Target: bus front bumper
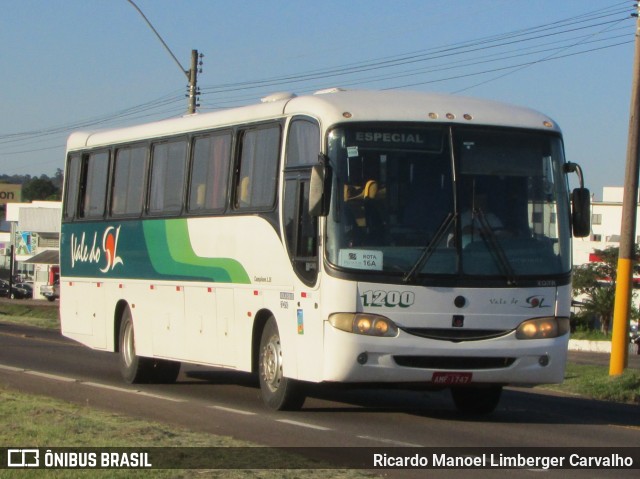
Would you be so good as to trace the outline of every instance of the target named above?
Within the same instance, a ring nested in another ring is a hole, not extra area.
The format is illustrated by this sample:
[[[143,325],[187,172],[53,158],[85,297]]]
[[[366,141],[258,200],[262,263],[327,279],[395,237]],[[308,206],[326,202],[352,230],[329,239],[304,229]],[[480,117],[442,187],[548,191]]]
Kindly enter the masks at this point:
[[[517,340],[514,332],[496,339],[456,342],[435,340],[414,336],[402,331],[394,338],[364,336],[342,331],[325,322],[324,339],[325,350],[323,369],[323,382],[355,383],[432,383],[436,386],[448,386],[458,384],[494,384],[531,385],[549,383],[563,382],[569,334],[554,339]]]

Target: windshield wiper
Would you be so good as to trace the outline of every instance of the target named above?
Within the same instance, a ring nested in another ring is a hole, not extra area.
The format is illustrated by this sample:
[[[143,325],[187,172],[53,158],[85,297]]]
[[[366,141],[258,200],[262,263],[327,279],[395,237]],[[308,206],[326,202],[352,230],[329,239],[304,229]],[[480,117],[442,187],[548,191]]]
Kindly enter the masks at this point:
[[[497,239],[484,213],[480,208],[473,209],[472,220],[472,224],[476,216],[479,220],[481,237],[496,260],[498,265],[506,279],[508,285],[514,285],[516,284],[514,271],[510,263],[504,250]]]
[[[453,213],[449,212],[447,216],[440,225],[434,236],[424,249],[414,265],[405,275],[402,282],[406,283],[413,282],[418,272],[424,266],[435,250],[442,238],[448,230],[455,217]]]

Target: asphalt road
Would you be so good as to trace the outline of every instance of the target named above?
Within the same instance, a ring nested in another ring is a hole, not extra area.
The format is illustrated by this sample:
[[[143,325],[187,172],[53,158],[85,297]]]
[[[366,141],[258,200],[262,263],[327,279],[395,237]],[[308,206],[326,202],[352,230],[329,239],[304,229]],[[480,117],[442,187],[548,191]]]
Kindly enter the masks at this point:
[[[260,402],[257,381],[247,374],[188,365],[183,365],[178,382],[172,385],[126,385],[120,380],[116,355],[90,350],[64,338],[54,331],[0,323],[0,380],[3,384],[25,392],[43,394],[73,402],[182,426],[201,432],[229,436],[267,446],[316,447],[326,446],[383,448],[396,447],[602,447],[617,448],[640,445],[640,408],[636,405],[615,404],[527,389],[507,388],[496,412],[490,416],[472,419],[457,416],[447,392],[404,391],[379,389],[347,390],[319,386],[313,387],[302,411],[296,412],[274,412],[264,409]],[[590,471],[569,469],[543,472],[569,477],[637,477],[637,471]],[[490,477],[539,477],[540,469],[506,470],[464,470],[465,476]],[[425,477],[425,470],[403,470],[384,473],[390,477]],[[438,471],[438,477],[459,477],[461,471]],[[593,361],[588,355],[579,355],[583,360]]]

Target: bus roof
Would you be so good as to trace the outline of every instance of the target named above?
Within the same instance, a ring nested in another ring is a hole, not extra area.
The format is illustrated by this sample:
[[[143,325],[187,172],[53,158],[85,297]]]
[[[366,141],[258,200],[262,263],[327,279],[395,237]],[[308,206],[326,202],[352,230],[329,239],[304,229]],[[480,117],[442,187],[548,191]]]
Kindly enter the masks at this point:
[[[235,125],[241,123],[257,122],[294,115],[307,115],[318,119],[324,129],[338,123],[369,121],[397,121],[443,123],[456,123],[495,126],[506,126],[560,132],[559,128],[552,119],[534,110],[493,101],[452,95],[404,91],[343,90],[336,88],[302,96],[287,94],[277,94],[263,99],[263,103],[215,112],[197,114],[117,129],[75,132],[69,138],[67,146],[69,150],[136,141]]]

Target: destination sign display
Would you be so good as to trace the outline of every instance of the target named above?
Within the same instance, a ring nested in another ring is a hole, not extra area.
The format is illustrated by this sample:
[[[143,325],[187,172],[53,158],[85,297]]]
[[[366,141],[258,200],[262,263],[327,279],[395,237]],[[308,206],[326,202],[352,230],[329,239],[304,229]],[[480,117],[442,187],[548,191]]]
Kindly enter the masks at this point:
[[[362,126],[364,127],[354,129],[347,132],[347,146],[363,148],[367,149],[372,148],[386,148],[435,152],[442,152],[443,138],[443,130],[439,128],[377,128]]]

